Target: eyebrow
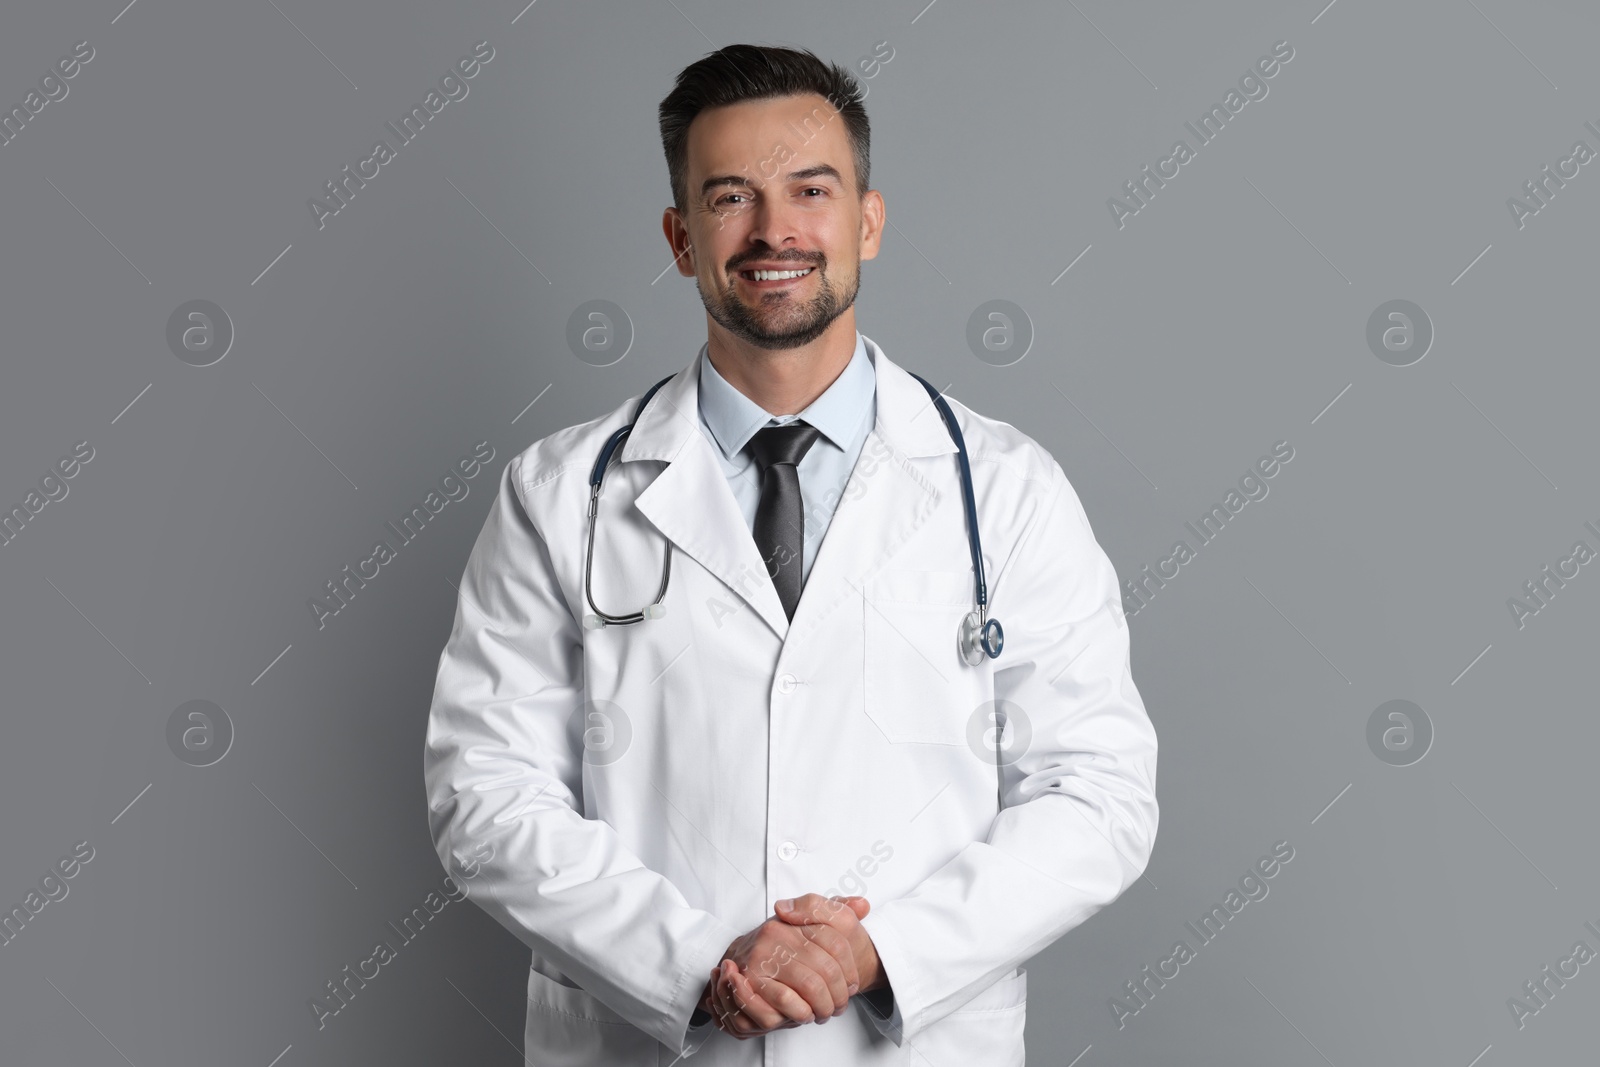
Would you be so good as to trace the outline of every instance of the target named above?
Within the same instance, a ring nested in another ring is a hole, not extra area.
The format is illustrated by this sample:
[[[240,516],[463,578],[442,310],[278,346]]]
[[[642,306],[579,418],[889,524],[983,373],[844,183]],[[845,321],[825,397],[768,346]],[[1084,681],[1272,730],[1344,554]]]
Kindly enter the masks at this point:
[[[842,186],[844,183],[842,177],[836,168],[828,164],[819,164],[814,166],[791,172],[782,179],[787,182],[804,181],[820,177],[829,177]],[[702,184],[702,197],[716,188],[726,186],[743,186],[752,184],[744,175],[726,175],[710,177]]]

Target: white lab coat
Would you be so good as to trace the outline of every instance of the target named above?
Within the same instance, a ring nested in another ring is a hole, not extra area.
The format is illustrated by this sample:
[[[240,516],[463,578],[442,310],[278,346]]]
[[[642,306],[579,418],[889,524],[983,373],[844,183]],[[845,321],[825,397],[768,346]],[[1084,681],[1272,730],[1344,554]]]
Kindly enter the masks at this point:
[[[462,577],[455,623],[439,662],[424,761],[432,837],[441,860],[474,901],[532,949],[525,1039],[530,1065],[668,1065],[684,1054],[715,1067],[837,1067],[848,1064],[1022,1064],[1027,960],[1113,900],[1145,870],[1157,829],[1156,737],[1132,678],[1117,578],[1059,464],[1027,435],[951,400],[970,455],[992,613],[1006,628],[1002,656],[972,668],[957,655],[958,622],[973,606],[973,584],[955,447],[924,388],[868,340],[876,371],[877,417],[789,622],[698,419],[693,363],[659,390],[606,474],[596,538],[592,593],[603,611],[625,614],[655,600],[665,543],[673,546],[665,617],[595,630],[582,629],[588,476],[605,439],[630,419],[641,391],[604,417],[547,436],[510,461]],[[865,923],[893,988],[895,1015],[879,1018],[859,996],[843,1016],[745,1041],[686,1024],[728,942],[772,916],[778,898],[859,893],[873,904]],[[1010,716],[999,809],[991,713],[998,698]]]

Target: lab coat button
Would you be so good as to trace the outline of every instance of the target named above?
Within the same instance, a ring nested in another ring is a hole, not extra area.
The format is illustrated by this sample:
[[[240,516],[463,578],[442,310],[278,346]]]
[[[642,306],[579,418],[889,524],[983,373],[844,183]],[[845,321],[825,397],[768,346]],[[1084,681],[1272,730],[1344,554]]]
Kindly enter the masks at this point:
[[[798,846],[793,841],[784,841],[777,847],[777,854],[780,859],[787,862],[795,859],[799,852]]]
[[[778,678],[778,688],[779,692],[786,695],[793,692],[797,685],[798,681],[793,674],[785,673]]]

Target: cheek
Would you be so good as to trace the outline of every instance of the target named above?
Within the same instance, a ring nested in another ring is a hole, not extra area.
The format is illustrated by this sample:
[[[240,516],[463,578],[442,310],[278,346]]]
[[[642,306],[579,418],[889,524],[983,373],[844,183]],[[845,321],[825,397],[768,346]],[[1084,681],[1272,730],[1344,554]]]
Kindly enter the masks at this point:
[[[719,215],[708,215],[694,236],[693,245],[694,269],[704,278],[709,272],[718,275],[732,274],[727,267],[728,262],[749,246],[749,226],[741,212],[732,212]]]
[[[836,276],[848,274],[854,271],[863,252],[862,235],[862,219],[859,213],[849,212],[832,217],[816,219],[815,224],[805,228],[802,239],[812,248],[821,250],[828,259],[830,273]]]

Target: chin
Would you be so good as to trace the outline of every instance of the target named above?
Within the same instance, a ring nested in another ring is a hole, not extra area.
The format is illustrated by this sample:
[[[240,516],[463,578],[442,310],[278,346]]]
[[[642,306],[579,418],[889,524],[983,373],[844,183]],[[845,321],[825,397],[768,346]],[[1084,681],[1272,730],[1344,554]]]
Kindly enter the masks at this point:
[[[775,310],[776,314],[763,314],[763,305],[745,303],[731,287],[722,301],[707,301],[702,289],[702,301],[713,320],[729,332],[749,344],[766,350],[779,351],[801,347],[814,341],[825,333],[829,327],[853,305],[855,293],[840,306],[826,309],[818,316],[818,309],[812,304],[801,305],[789,304]]]
[[[804,346],[821,337],[845,309],[841,309],[824,319],[792,324],[741,323],[728,327],[749,343],[771,350],[786,350]]]

